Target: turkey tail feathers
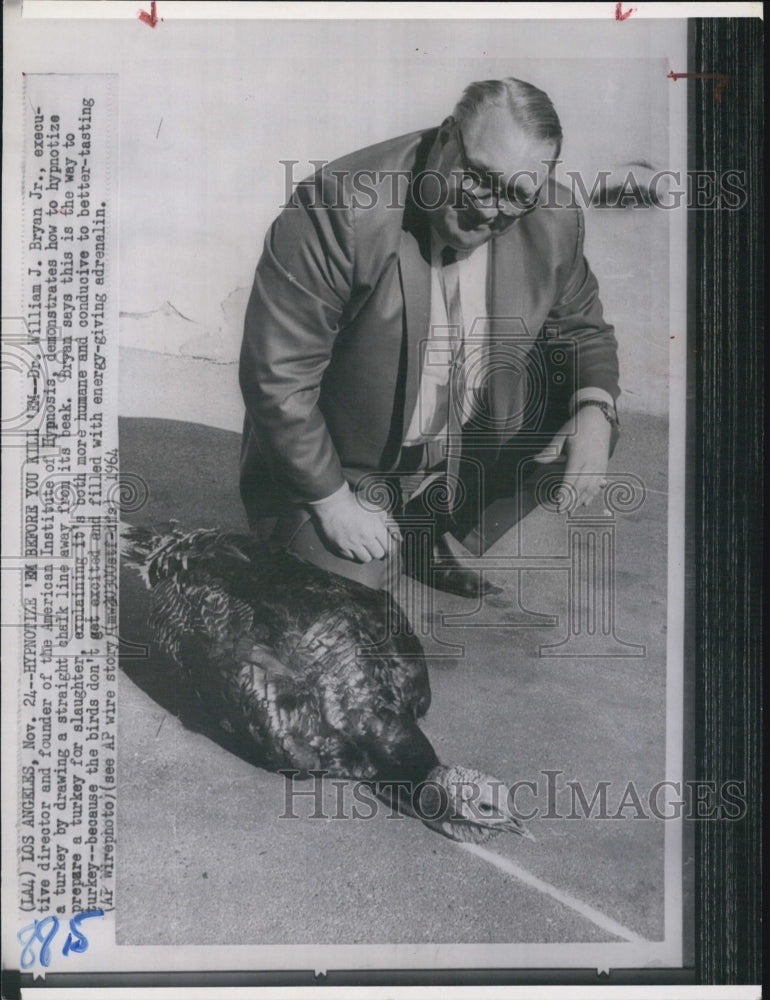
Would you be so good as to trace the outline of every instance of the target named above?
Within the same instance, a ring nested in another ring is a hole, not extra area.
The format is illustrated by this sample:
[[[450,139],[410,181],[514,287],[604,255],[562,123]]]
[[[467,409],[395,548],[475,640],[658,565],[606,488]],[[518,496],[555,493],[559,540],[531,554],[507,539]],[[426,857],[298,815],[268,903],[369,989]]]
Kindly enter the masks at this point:
[[[148,588],[152,586],[150,579],[150,571],[153,553],[161,547],[164,542],[174,541],[173,524],[170,528],[168,533],[162,533],[144,526],[136,526],[120,521],[120,555],[123,562],[135,570]]]
[[[166,530],[130,525],[121,521],[120,532],[120,549],[122,557],[130,567],[136,570],[149,589],[154,587],[159,581],[187,568],[190,563],[197,564],[215,559],[232,559],[247,563],[251,561],[248,555],[236,544],[235,537],[221,532],[216,529],[199,529],[186,534],[176,529],[176,522],[171,522]]]

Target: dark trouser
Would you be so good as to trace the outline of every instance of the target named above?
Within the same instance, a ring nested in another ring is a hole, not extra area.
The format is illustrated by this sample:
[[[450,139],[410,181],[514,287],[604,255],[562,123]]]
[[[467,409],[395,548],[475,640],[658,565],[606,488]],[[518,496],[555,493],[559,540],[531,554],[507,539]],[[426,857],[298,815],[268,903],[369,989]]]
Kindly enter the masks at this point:
[[[383,476],[389,483],[409,483],[406,502],[401,498],[391,513],[404,529],[432,525],[434,540],[448,531],[474,555],[481,555],[537,506],[560,483],[566,462],[563,456],[550,463],[535,463],[532,457],[548,444],[549,436],[509,442],[499,451],[476,445],[470,440],[464,442],[459,471],[460,489],[455,506],[449,511],[445,502],[445,485],[440,478],[413,499],[408,499],[420,478],[440,469],[413,471],[421,465],[414,449],[410,449],[412,465]],[[290,551],[310,562],[379,590],[395,569],[387,558],[363,564],[350,561],[334,554],[326,546],[309,509],[295,506],[279,517],[258,518],[251,527],[272,546]],[[618,434],[613,429],[611,454]]]
[[[450,511],[446,510],[436,483],[436,489],[429,488],[404,505],[403,512],[397,520],[416,523],[424,519],[434,521],[436,537],[448,532],[474,555],[479,557],[539,504],[542,493],[561,481],[567,462],[562,455],[551,463],[537,464],[532,458],[545,446],[542,441],[535,446],[529,443],[506,446],[493,456],[487,451],[464,447],[458,473],[460,481],[456,504]]]

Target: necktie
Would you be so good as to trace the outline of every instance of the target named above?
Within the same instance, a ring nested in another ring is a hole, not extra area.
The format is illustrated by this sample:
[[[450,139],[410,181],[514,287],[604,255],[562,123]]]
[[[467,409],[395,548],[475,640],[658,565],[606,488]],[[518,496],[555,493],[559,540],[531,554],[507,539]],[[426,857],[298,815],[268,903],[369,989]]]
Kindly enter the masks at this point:
[[[439,273],[448,319],[451,345],[451,357],[448,390],[447,438],[446,447],[447,462],[446,475],[450,510],[454,505],[452,497],[456,496],[459,472],[462,426],[462,413],[465,392],[464,365],[464,322],[462,310],[457,252],[452,247],[445,247],[441,253],[442,267]]]

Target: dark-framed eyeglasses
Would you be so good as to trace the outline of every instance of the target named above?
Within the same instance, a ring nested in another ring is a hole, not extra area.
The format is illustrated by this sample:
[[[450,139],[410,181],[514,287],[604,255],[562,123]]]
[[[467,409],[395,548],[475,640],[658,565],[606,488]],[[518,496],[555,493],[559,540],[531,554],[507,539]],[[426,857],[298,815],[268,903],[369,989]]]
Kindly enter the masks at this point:
[[[453,123],[463,171],[463,175],[471,180],[470,188],[463,183],[462,191],[479,204],[486,208],[493,207],[507,218],[520,218],[532,212],[538,205],[540,201],[540,190],[537,191],[532,199],[524,202],[507,193],[503,194],[495,188],[495,178],[485,178],[476,170],[470,166],[461,129],[459,124],[455,119]]]

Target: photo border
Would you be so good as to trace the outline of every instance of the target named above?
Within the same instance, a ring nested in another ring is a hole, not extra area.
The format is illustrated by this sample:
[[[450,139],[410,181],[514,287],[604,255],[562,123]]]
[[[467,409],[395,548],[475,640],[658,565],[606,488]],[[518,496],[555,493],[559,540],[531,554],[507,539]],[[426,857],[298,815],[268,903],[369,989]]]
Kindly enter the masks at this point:
[[[615,970],[601,977],[594,970],[410,970],[332,971],[318,979],[312,972],[110,973],[52,973],[46,977],[45,987],[272,986],[317,985],[337,986],[562,985],[628,985],[751,984],[761,981],[761,884],[756,875],[760,867],[761,767],[759,740],[761,713],[762,486],[763,346],[760,312],[762,304],[762,156],[760,128],[762,105],[762,22],[757,18],[692,18],[688,73],[713,73],[735,68],[717,99],[713,80],[692,81],[689,91],[689,170],[711,170],[746,169],[749,198],[741,212],[692,211],[689,216],[688,317],[688,436],[686,550],[688,554],[685,684],[689,706],[684,742],[694,750],[684,775],[699,780],[746,780],[747,815],[737,822],[685,824],[685,857],[691,831],[694,851],[694,964],[681,969]],[[32,976],[3,971],[3,997],[12,997],[33,984]]]
[[[689,217],[693,264],[690,284],[689,333],[694,391],[690,470],[692,522],[688,548],[692,555],[692,597],[695,605],[692,667],[695,683],[695,779],[729,776],[747,782],[747,813],[740,822],[698,824],[695,829],[695,982],[736,984],[761,982],[761,843],[761,669],[763,401],[764,355],[762,322],[763,290],[763,238],[762,139],[763,87],[762,22],[757,19],[696,19],[691,23],[692,72],[732,71],[717,101],[709,81],[690,90],[691,152],[693,170],[745,169],[749,197],[740,212],[693,212]]]

